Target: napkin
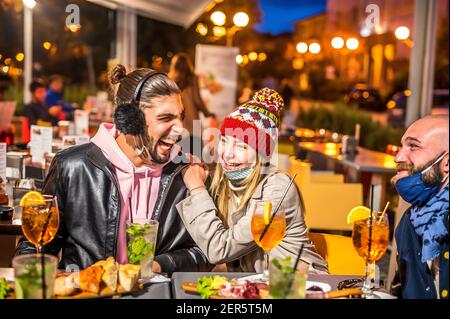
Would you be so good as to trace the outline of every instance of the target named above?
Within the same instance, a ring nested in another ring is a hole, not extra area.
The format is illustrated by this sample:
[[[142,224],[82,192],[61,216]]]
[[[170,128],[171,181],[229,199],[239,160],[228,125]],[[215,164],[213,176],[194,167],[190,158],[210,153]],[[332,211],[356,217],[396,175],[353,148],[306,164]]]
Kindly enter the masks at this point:
[[[157,274],[153,277],[148,279],[142,280],[142,283],[146,284],[149,283],[159,283],[170,282],[171,280],[163,275],[159,274]]]

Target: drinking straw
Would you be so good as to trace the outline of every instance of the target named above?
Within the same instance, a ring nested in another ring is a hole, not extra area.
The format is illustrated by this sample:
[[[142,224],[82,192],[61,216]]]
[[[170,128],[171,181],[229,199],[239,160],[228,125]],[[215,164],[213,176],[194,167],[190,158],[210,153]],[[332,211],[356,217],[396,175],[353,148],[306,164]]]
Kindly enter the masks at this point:
[[[389,201],[388,201],[384,209],[380,218],[378,222],[378,226],[380,224],[383,219],[384,216],[390,203]]]
[[[292,277],[290,278],[289,287],[288,285],[289,289],[287,290],[287,294],[289,294],[289,293],[292,288],[293,283],[295,279],[295,273],[299,262],[301,257],[304,246],[302,242],[300,249],[295,262],[292,272]]]
[[[269,223],[267,224],[263,230],[263,231],[260,236],[259,240],[260,242],[267,231],[271,224],[280,207],[281,207],[282,202],[287,194],[288,191],[294,180],[297,175],[297,173],[295,173],[290,180],[283,194],[274,211],[271,216]]]
[[[44,240],[43,239],[47,230],[51,216],[51,211],[53,204],[53,199],[52,201],[51,199],[50,204],[48,211],[48,215],[42,231],[40,239],[41,251],[41,277],[42,283],[43,299],[46,299],[46,292],[45,273],[45,261],[43,249],[44,244]]]
[[[370,215],[369,228],[369,232],[368,251],[368,259],[370,259],[370,255],[372,243],[372,228],[373,210],[373,203],[374,197],[373,192],[374,194],[374,184],[371,185],[370,200]]]

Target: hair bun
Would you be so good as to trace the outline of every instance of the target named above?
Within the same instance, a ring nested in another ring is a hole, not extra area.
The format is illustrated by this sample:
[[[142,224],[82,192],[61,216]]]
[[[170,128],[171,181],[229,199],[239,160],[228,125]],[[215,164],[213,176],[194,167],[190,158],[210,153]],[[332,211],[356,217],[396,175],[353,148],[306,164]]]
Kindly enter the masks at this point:
[[[115,66],[110,75],[110,82],[113,84],[118,84],[125,76],[126,78],[126,68],[121,64],[119,64]]]

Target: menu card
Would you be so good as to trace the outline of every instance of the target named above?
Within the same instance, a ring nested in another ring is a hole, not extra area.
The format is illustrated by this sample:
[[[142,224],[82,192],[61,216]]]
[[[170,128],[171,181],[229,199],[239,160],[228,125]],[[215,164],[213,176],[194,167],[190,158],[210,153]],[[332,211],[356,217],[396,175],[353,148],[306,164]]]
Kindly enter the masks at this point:
[[[89,133],[89,112],[82,110],[75,110],[74,118],[75,126],[75,135],[83,135],[87,136]]]
[[[0,143],[0,176],[4,182],[6,179],[6,172],[7,158],[6,154],[7,150],[7,146],[6,143]]]
[[[31,147],[32,163],[40,163],[45,165],[45,155],[51,153],[52,151],[53,131],[53,127],[41,127],[43,126],[31,125]]]

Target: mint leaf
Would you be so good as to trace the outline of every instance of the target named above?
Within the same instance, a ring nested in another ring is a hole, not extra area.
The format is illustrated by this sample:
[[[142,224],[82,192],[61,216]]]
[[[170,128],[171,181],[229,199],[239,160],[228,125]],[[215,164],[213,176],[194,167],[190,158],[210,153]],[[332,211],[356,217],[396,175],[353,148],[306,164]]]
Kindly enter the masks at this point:
[[[0,278],[0,299],[5,299],[9,294],[12,290],[8,285],[6,279],[4,278]]]

